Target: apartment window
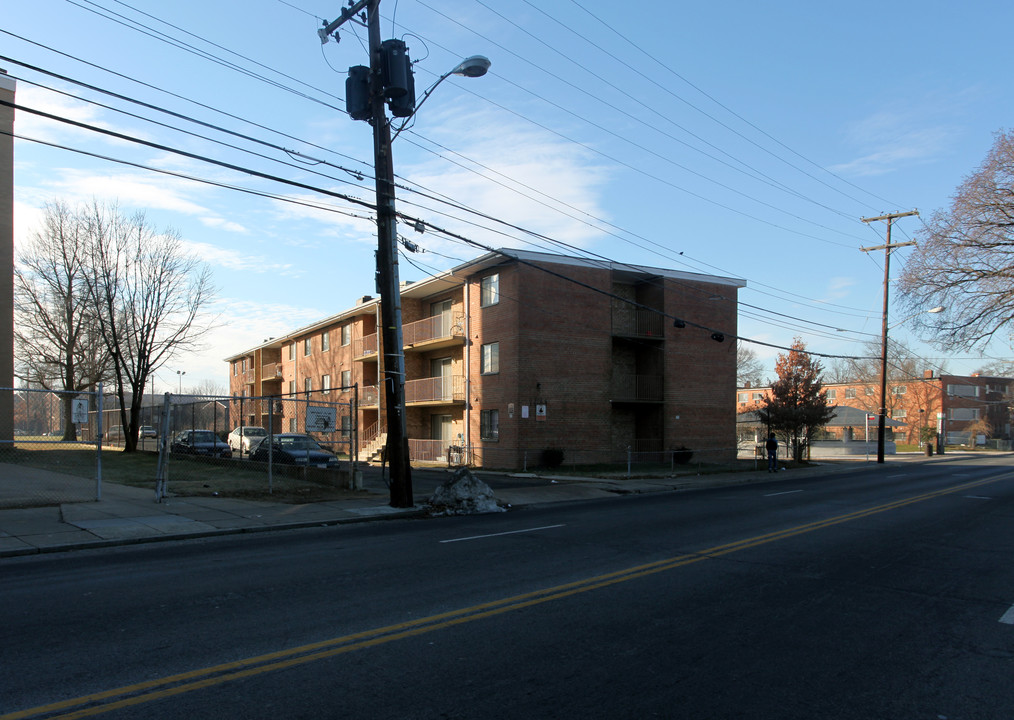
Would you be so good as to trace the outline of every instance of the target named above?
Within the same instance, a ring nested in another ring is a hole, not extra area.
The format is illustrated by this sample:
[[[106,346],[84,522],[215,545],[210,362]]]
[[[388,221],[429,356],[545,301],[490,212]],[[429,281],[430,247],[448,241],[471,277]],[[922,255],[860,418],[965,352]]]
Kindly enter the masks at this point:
[[[351,375],[351,370],[343,370],[341,373],[341,378],[342,388],[345,389],[350,388],[352,384]]]
[[[304,341],[304,356],[310,356],[312,348],[312,339],[307,337]]]
[[[499,373],[499,342],[492,343],[481,345],[481,374],[495,374]]]
[[[979,387],[974,385],[948,384],[947,387],[947,394],[949,395],[961,397],[979,397]]]
[[[481,279],[480,304],[483,307],[498,304],[499,300],[499,274],[492,274]]]
[[[321,347],[323,353],[329,351],[330,345],[329,336],[329,332],[326,331],[321,334]]]
[[[289,360],[294,361],[296,357],[296,343],[294,342],[289,345],[288,352]]]
[[[296,384],[296,380],[290,380],[288,386],[290,395],[295,395],[297,391]]]
[[[856,388],[849,388],[845,390],[845,399],[854,399],[857,397]]]
[[[903,408],[897,409],[892,409],[891,414],[892,419],[903,419],[907,417],[907,410]]]
[[[837,389],[828,389],[826,392],[826,397],[829,402],[835,402],[837,398]]]
[[[949,412],[949,419],[957,421],[974,421],[979,419],[979,408],[951,408]]]
[[[234,376],[238,375],[239,367],[239,362],[234,360],[233,365],[233,374]]]
[[[865,389],[865,395],[867,396],[871,396],[875,394],[876,392],[875,388],[871,386],[867,386]]]
[[[297,423],[296,418],[288,418],[288,432],[297,432]]]
[[[901,395],[906,394],[907,390],[907,386],[901,385],[899,386],[893,386],[891,389],[891,393],[894,395]]]
[[[752,398],[752,400],[757,401],[762,401],[764,397],[763,393],[753,393]]]
[[[738,394],[737,398],[739,403],[746,403],[748,399],[748,393],[738,393]]]
[[[329,394],[331,385],[331,378],[330,374],[323,374],[322,377],[321,387],[323,394]]]
[[[307,377],[304,381],[304,391],[308,394],[312,392],[312,378]]]
[[[480,414],[480,439],[486,441],[498,441],[499,435],[499,410],[482,410]]]
[[[351,332],[352,328],[351,324],[346,324],[341,327],[341,346],[348,346],[351,342]]]
[[[244,374],[247,370],[247,360],[245,357],[242,361],[242,371]]]

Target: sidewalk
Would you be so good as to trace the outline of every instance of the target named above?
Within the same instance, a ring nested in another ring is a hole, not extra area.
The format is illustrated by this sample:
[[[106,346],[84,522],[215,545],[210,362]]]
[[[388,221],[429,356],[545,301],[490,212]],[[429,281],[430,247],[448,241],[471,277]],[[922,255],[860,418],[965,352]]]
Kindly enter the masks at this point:
[[[0,510],[0,558],[7,557],[141,543],[359,522],[384,518],[425,517],[426,496],[415,495],[415,508],[401,509],[389,507],[387,494],[375,491],[369,497],[301,504],[290,504],[211,497],[180,497],[157,503],[152,491],[107,482],[102,488],[102,500],[65,503],[55,506]],[[869,466],[864,463],[823,464],[772,475],[763,470],[715,475],[629,479],[622,477],[610,479],[541,476],[547,485],[493,489],[498,501],[513,508],[546,503],[608,498],[622,494],[656,492],[802,479],[838,470]]]

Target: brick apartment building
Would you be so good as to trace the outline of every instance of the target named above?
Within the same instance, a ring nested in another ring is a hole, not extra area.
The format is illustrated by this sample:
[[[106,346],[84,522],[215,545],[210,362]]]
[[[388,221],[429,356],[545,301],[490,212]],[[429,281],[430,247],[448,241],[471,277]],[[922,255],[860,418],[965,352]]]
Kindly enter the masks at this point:
[[[886,405],[890,418],[906,424],[894,430],[895,439],[911,444],[918,443],[922,427],[930,427],[946,437],[947,445],[970,444],[970,433],[973,426],[981,426],[980,420],[988,421],[993,438],[1011,440],[1011,402],[1009,393],[1014,383],[1014,379],[973,375],[969,376],[937,375],[931,370],[925,370],[922,378],[911,378],[903,381],[893,380],[888,384]],[[856,408],[876,417],[880,406],[880,380],[873,383],[824,384],[828,404]],[[772,392],[770,387],[743,387],[737,390],[736,405],[739,414],[756,408]],[[841,427],[827,427],[827,435],[839,438],[845,429]],[[851,428],[856,440],[862,440],[865,430],[865,425]],[[876,420],[870,420],[871,438],[876,438]]]
[[[405,396],[410,452],[413,460],[445,460],[449,446],[463,446],[468,462],[489,467],[514,468],[537,464],[544,448],[560,448],[567,463],[615,462],[625,457],[628,448],[646,453],[684,447],[734,455],[736,412],[726,399],[736,383],[736,343],[717,340],[700,326],[736,334],[738,290],[743,280],[525,251],[495,251],[419,282],[403,283],[401,294],[406,372]],[[383,349],[378,345],[379,300],[367,296],[345,311],[228,358],[232,396],[327,396],[348,401],[352,385],[358,386],[358,419],[360,451],[368,455],[384,442]],[[267,403],[246,402],[243,423],[268,427]],[[298,419],[284,414],[270,416],[276,432],[300,428]]]

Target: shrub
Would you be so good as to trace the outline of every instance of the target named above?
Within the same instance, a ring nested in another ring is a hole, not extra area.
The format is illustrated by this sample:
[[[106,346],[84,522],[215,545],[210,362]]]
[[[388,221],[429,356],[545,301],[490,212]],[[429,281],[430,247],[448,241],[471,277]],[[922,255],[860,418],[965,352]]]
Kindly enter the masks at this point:
[[[680,447],[673,450],[673,462],[677,464],[685,464],[689,463],[693,456],[693,451],[681,445]]]
[[[545,448],[541,454],[541,466],[548,468],[555,468],[561,466],[564,460],[564,451],[559,448]]]

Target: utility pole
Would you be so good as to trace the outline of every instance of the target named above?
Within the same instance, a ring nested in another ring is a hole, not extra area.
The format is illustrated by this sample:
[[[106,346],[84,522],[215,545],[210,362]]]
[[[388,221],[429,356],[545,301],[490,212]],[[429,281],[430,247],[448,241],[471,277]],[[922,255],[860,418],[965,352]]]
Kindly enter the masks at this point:
[[[878,443],[877,462],[882,465],[885,461],[885,432],[887,405],[886,399],[887,391],[888,333],[888,310],[891,249],[914,245],[915,242],[896,243],[892,245],[891,236],[892,224],[894,220],[903,217],[918,215],[918,210],[908,212],[889,214],[871,218],[860,218],[863,222],[868,223],[878,221],[887,221],[886,244],[877,246],[860,248],[864,252],[868,252],[883,249],[885,253],[883,291],[882,330],[880,406],[878,420]]]
[[[394,176],[390,125],[386,114],[383,84],[383,58],[381,50],[379,0],[361,0],[342,10],[341,16],[317,32],[323,41],[342,24],[366,8],[370,61],[370,103],[374,142],[378,247],[376,258],[378,287],[381,299],[381,337],[383,352],[385,406],[387,417],[387,435],[386,456],[390,471],[390,506],[395,507],[410,507],[414,505],[409,457],[404,389],[405,375],[397,243]]]

